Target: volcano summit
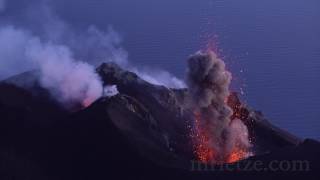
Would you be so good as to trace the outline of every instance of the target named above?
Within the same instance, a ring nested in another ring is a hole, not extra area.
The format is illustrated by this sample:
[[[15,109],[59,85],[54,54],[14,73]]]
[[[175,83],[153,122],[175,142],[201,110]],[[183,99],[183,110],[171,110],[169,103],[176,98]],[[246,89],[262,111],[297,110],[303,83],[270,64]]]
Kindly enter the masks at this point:
[[[125,70],[113,63],[103,63],[96,70],[96,74],[102,82],[103,89],[101,97],[91,103],[85,105],[81,102],[73,102],[72,106],[65,106],[41,83],[41,71],[31,71],[8,78],[0,83],[0,121],[1,133],[0,153],[1,163],[0,174],[2,179],[105,179],[114,177],[135,179],[208,179],[219,178],[248,179],[293,176],[290,172],[271,169],[239,169],[232,171],[223,168],[227,166],[234,168],[258,162],[266,167],[276,160],[280,162],[290,162],[296,160],[307,162],[306,167],[300,171],[296,170],[293,177],[314,177],[319,176],[319,158],[320,146],[319,142],[312,140],[303,140],[270,124],[260,112],[254,110],[241,102],[235,92],[229,92],[228,87],[231,76],[224,68],[223,62],[211,53],[198,53],[190,58],[189,65],[188,88],[180,89],[175,89],[152,84],[142,79],[135,73]],[[212,171],[217,168],[221,170]]]

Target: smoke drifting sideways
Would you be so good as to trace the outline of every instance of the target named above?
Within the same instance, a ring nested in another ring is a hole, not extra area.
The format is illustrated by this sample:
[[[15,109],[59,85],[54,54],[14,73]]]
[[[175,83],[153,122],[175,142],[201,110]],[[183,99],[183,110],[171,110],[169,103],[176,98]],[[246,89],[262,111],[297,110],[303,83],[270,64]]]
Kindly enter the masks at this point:
[[[248,130],[241,120],[236,119],[231,121],[232,109],[227,105],[226,101],[230,93],[229,88],[231,80],[231,73],[226,70],[224,62],[212,51],[206,52],[199,52],[189,58],[188,62],[187,83],[192,99],[193,108],[195,113],[195,128],[196,134],[195,143],[197,154],[199,159],[205,162],[219,163],[232,162],[235,155],[244,156],[249,155],[249,150],[251,146],[248,135]]]
[[[42,75],[41,78],[41,82],[42,86],[52,91],[52,93],[57,93],[56,95],[62,103],[74,102],[77,103],[80,99],[82,106],[86,107],[102,95],[102,90],[103,90],[101,82],[98,76],[95,72],[94,67],[84,62],[76,61],[73,56],[69,48],[65,46],[54,45],[49,43],[44,44],[38,39],[34,39],[27,43],[29,43],[26,49],[26,55],[34,62],[38,65]]]
[[[167,72],[159,70],[159,74],[150,69],[142,70],[132,65],[128,60],[128,52],[121,47],[122,39],[120,35],[110,26],[107,30],[103,31],[92,25],[83,30],[65,22],[54,12],[50,5],[50,1],[42,0],[35,0],[30,2],[28,7],[23,11],[21,21],[27,22],[16,22],[6,16],[0,17],[0,80],[29,70],[38,69],[41,75],[40,80],[43,87],[49,90],[53,97],[66,107],[69,107],[79,103],[86,107],[103,95],[103,89],[101,81],[94,68],[104,62],[114,62],[118,64],[123,68],[135,72],[144,79],[152,83],[166,86],[172,88],[180,88],[185,86],[184,83]],[[5,1],[0,0],[0,14],[6,12]]]
[[[0,53],[2,67],[1,72],[11,75],[33,68],[40,70],[40,82],[43,87],[49,90],[52,95],[61,103],[67,107],[76,104],[80,103],[84,106],[87,106],[101,96],[103,88],[99,78],[95,71],[94,67],[85,62],[77,61],[69,48],[64,45],[57,45],[50,42],[42,42],[39,37],[33,36],[26,31],[12,27],[14,26],[8,26],[0,28],[0,44],[1,48]]]

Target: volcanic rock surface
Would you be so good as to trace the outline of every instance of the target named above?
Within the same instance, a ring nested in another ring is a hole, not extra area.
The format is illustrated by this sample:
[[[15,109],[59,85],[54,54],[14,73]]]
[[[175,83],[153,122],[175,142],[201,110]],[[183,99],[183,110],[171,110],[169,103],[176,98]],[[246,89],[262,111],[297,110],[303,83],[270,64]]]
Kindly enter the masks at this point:
[[[261,112],[255,111],[241,103],[235,92],[229,98],[228,104],[235,112],[233,116],[242,120],[248,127],[251,140],[254,146],[252,150],[255,156],[230,165],[232,167],[258,161],[267,164],[274,160],[304,160],[311,163],[308,171],[295,172],[281,171],[246,171],[210,170],[210,167],[221,168],[225,165],[215,165],[209,166],[199,163],[194,166],[195,158],[190,134],[193,118],[193,114],[190,108],[187,89],[172,89],[151,84],[143,80],[135,74],[124,70],[112,63],[104,63],[96,69],[105,85],[115,85],[120,93],[111,97],[102,97],[86,108],[79,107],[72,110],[64,110],[48,91],[39,85],[39,74],[36,70],[28,72],[6,79],[0,83],[0,158],[1,162],[0,173],[0,179],[109,179],[114,177],[121,179],[210,179],[218,178],[253,179],[257,177],[261,179],[280,178],[287,176],[298,177],[307,177],[311,179],[319,177],[319,161],[320,143],[313,140],[302,140],[274,126],[265,119]]]

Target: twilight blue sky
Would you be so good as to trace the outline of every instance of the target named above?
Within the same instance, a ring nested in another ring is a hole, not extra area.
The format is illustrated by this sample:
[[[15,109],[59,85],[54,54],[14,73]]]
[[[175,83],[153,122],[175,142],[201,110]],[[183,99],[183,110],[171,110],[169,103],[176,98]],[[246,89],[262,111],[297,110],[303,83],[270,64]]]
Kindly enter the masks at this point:
[[[123,41],[122,45],[128,52],[130,61],[138,65],[146,65],[164,69],[181,78],[184,77],[187,56],[204,47],[207,42],[214,42],[220,50],[219,54],[223,57],[234,76],[233,90],[243,88],[244,92],[243,99],[251,106],[262,111],[269,118],[271,122],[301,137],[310,137],[320,139],[320,48],[320,0],[271,0],[265,1],[247,0],[112,0],[56,0],[50,3],[54,12],[62,19],[76,29],[84,29],[93,24],[105,31],[110,25],[121,34]],[[41,0],[7,0],[3,11],[0,15],[0,22],[12,22],[18,26],[27,26],[36,31],[39,22],[25,17],[24,10],[29,7],[35,14],[40,13],[34,5]]]

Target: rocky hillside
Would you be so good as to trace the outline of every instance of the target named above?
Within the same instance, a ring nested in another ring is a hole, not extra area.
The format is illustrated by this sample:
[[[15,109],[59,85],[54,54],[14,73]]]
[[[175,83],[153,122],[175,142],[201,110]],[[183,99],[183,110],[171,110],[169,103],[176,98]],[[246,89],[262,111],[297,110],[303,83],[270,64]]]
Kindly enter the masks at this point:
[[[256,155],[250,158],[231,165],[232,167],[254,161],[260,161],[266,164],[273,160],[305,160],[310,162],[310,170],[301,172],[263,172],[210,171],[203,169],[194,169],[193,164],[194,155],[190,137],[190,126],[193,120],[186,89],[170,89],[163,86],[153,85],[143,80],[133,73],[120,68],[115,64],[109,63],[100,65],[97,71],[105,85],[116,85],[120,94],[111,97],[103,96],[87,108],[76,108],[71,111],[63,109],[48,92],[39,85],[38,72],[34,71],[12,77],[0,83],[0,158],[1,162],[0,173],[0,179],[107,179],[112,177],[136,179],[211,179],[215,178],[254,179],[258,177],[262,179],[268,179],[275,176],[280,177],[291,175],[295,177],[318,177],[320,144],[312,140],[302,140],[274,126],[267,121],[260,112],[255,111],[240,102],[235,93],[229,99],[229,104],[235,111],[234,117],[240,118],[249,128],[251,139],[254,145],[253,150]],[[205,167],[204,163],[199,166]]]

